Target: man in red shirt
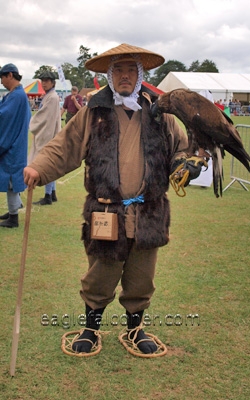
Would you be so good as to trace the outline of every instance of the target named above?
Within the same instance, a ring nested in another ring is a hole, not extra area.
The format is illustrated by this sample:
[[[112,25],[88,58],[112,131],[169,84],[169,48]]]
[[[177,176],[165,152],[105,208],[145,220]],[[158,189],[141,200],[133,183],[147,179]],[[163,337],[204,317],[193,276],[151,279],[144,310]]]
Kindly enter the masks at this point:
[[[65,122],[67,123],[78,111],[83,105],[83,99],[81,95],[79,95],[78,90],[79,89],[75,86],[73,86],[71,90],[71,95],[66,96],[66,99],[65,97],[63,107],[61,111],[61,116],[63,116],[64,112],[67,111],[66,116]]]

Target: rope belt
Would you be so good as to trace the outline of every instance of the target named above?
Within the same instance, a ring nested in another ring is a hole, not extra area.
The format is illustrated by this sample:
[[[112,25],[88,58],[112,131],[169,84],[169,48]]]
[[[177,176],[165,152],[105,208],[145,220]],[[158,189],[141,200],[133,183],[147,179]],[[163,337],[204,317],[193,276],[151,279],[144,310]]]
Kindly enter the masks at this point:
[[[143,195],[139,195],[139,196],[133,198],[127,199],[122,200],[122,204],[126,207],[127,207],[133,203],[144,203],[144,197]],[[112,200],[110,199],[98,198],[98,202],[104,204],[112,204]]]
[[[122,200],[123,206],[124,204],[126,208],[127,207],[133,203],[144,203],[144,197],[143,195],[139,195],[139,196],[133,198]]]

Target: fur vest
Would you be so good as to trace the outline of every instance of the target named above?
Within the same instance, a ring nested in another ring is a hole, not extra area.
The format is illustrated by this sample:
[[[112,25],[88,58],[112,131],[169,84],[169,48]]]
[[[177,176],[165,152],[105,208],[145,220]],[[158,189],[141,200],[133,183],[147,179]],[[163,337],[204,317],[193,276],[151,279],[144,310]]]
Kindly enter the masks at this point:
[[[92,121],[88,153],[85,159],[86,168],[85,179],[85,186],[88,194],[84,208],[84,220],[82,234],[87,254],[121,261],[126,260],[128,254],[127,241],[125,229],[125,207],[122,203],[122,199],[119,188],[118,148],[119,134],[119,122],[112,105],[112,93],[108,86],[93,97],[88,106],[92,109]],[[143,144],[145,164],[144,173],[144,203],[136,204],[135,242],[138,249],[148,249],[162,246],[168,243],[169,237],[168,232],[170,221],[169,203],[166,194],[169,184],[169,151],[162,125],[153,119],[149,110],[150,104],[141,93],[141,104],[142,108],[141,119],[141,137]],[[105,211],[105,205],[98,202],[97,198],[111,199],[112,203],[108,207],[108,211],[118,214],[118,241],[90,240],[91,224],[91,213],[95,211]],[[150,94],[149,90],[142,88]]]

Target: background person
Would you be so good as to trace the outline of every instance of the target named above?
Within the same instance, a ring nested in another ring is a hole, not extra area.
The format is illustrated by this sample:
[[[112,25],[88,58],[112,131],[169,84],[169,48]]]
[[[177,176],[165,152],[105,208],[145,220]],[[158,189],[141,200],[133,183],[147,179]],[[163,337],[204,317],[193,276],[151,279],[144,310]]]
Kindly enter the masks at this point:
[[[84,208],[84,220],[82,235],[89,263],[89,269],[82,279],[81,296],[85,303],[87,319],[86,328],[80,337],[73,344],[73,350],[77,352],[89,353],[97,338],[94,331],[99,329],[102,315],[106,306],[114,300],[116,287],[120,279],[122,288],[119,299],[127,314],[128,340],[134,339],[142,353],[154,353],[157,349],[155,342],[148,337],[140,326],[144,310],[149,307],[151,298],[154,292],[154,278],[158,247],[168,244],[170,215],[169,202],[166,195],[169,185],[169,175],[186,157],[187,137],[171,114],[163,114],[159,120],[151,115],[151,104],[158,96],[142,85],[143,69],[148,70],[158,67],[165,61],[162,56],[147,50],[127,44],[123,44],[85,62],[85,67],[95,72],[107,73],[109,85],[90,98],[87,107],[82,108],[54,139],[44,147],[33,163],[24,169],[25,182],[30,187],[46,184],[50,178],[56,179],[77,168],[85,161],[85,186],[88,193]],[[118,240],[99,240],[92,237],[91,232],[93,212],[104,212],[107,207],[109,212],[117,216],[118,222]]]
[[[1,83],[9,92],[4,96],[0,102],[0,192],[7,192],[8,213],[0,216],[0,218],[4,221],[0,223],[1,227],[13,228],[19,226],[18,215],[18,209],[22,207],[22,203],[19,194],[25,190],[25,186],[23,176],[23,169],[27,164],[28,138],[28,133],[29,123],[31,115],[30,108],[27,96],[20,82],[22,77],[19,73],[18,69],[15,65],[10,63],[3,66],[0,71]]]
[[[66,96],[64,102],[63,107],[61,111],[61,116],[63,116],[64,112],[67,110],[65,122],[67,125],[67,123],[80,109],[83,105],[83,99],[81,95],[79,95],[78,90],[79,89],[75,86],[72,86],[71,93],[71,95]]]
[[[43,97],[38,109],[32,117],[30,123],[30,130],[33,135],[33,139],[31,145],[31,149],[29,155],[29,164],[34,159],[41,150],[61,129],[61,118],[59,101],[59,97],[55,91],[56,75],[50,71],[45,71],[40,76],[41,81],[45,94]],[[38,201],[33,203],[39,205],[51,205],[53,201],[57,201],[56,190],[56,184],[54,180],[50,181],[45,186],[45,196]]]

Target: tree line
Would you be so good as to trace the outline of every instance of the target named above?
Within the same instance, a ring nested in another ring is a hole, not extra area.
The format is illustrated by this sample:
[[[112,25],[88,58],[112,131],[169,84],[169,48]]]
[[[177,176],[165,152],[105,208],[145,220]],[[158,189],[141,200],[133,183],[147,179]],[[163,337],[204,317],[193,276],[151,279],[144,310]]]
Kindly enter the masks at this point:
[[[202,63],[199,60],[193,61],[189,67],[185,66],[182,62],[175,60],[169,60],[158,68],[154,70],[152,75],[149,71],[145,71],[144,76],[145,81],[156,86],[166,77],[169,72],[219,72],[219,71],[215,63],[211,60],[205,59]],[[66,79],[71,81],[72,86],[77,86],[80,90],[83,88],[95,88],[93,73],[86,69],[85,65],[86,61],[93,57],[99,55],[97,53],[90,54],[90,48],[81,45],[79,49],[79,54],[77,58],[78,65],[74,67],[71,63],[65,62],[61,65]],[[58,78],[58,72],[53,66],[43,65],[34,73],[33,79],[39,78],[40,74],[46,70],[49,70],[56,73]],[[103,86],[107,84],[106,76],[102,74],[96,74],[100,86]]]

